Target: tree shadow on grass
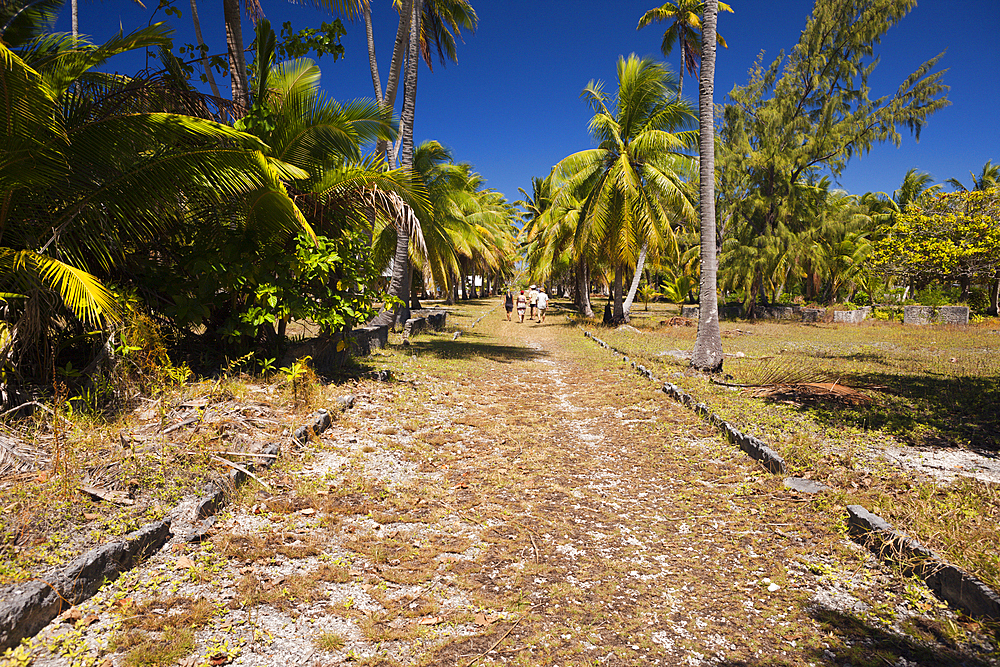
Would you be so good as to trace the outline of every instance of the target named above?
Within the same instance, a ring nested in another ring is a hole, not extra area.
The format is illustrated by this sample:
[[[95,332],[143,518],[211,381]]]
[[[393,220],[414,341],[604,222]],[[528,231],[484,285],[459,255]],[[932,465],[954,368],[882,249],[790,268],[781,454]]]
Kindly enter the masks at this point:
[[[884,429],[915,445],[953,446],[971,449],[983,454],[996,456],[1000,450],[1000,376],[937,376],[929,374],[903,376],[877,373],[866,373],[844,378],[845,384],[856,387],[881,387],[868,392],[874,400],[869,405],[851,406],[820,404],[810,407],[814,414],[821,420],[833,425],[848,424],[868,429]]]
[[[496,344],[487,341],[487,336],[472,331],[463,333],[454,341],[451,336],[444,333],[430,337],[418,337],[410,342],[409,349],[419,355],[430,355],[442,359],[466,360],[480,358],[502,363],[511,363],[515,361],[531,361],[549,357],[548,353],[526,347]]]
[[[811,615],[827,631],[826,642],[828,649],[816,648],[810,658],[816,664],[849,664],[855,667],[881,667],[900,664],[899,658],[904,658],[908,663],[941,667],[977,667],[992,664],[989,660],[969,647],[960,645],[954,640],[955,632],[939,622],[913,616],[902,623],[903,635],[890,632],[852,614],[823,607],[812,609]],[[726,667],[757,667],[802,664],[794,660],[786,662],[772,657],[759,660],[744,660],[724,661],[720,664]],[[831,653],[837,656],[831,661]]]

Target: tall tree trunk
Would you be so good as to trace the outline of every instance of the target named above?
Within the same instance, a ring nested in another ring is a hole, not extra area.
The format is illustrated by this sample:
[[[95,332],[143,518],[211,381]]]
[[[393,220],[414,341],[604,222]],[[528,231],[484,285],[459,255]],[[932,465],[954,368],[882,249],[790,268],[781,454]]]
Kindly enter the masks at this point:
[[[211,89],[213,94],[216,98],[222,98],[215,80],[213,72],[209,62],[201,30],[196,0],[190,0],[190,4],[193,24],[196,38],[201,54],[201,62]],[[77,0],[73,0],[74,6]]]
[[[365,22],[370,70],[376,99],[381,108],[390,110],[394,109],[401,65],[405,57],[412,20],[412,6],[413,0],[404,0],[400,9],[399,18],[389,73],[384,92],[382,88],[376,55],[371,16],[370,6],[368,2],[363,3],[362,11]],[[388,141],[379,139],[376,144],[376,153],[383,156],[388,166],[395,167],[395,161],[389,164],[390,157]]]
[[[627,296],[623,305],[623,310],[626,315],[630,315],[630,310],[633,302],[641,279],[648,250],[648,243],[644,242],[640,250],[631,284]]]
[[[594,317],[594,313],[590,299],[590,267],[585,257],[581,256],[578,261],[576,273],[576,286],[578,297],[578,306],[579,310],[583,316],[589,318]]]
[[[717,26],[718,0],[706,0],[704,7],[704,17],[702,27],[702,58],[699,82],[700,181],[701,265],[699,323],[696,341],[690,364],[701,371],[717,372],[722,369],[724,359],[718,315],[715,195],[714,184],[714,80]]]
[[[612,305],[613,309],[612,316],[612,323],[616,325],[629,322],[629,320],[623,309],[623,296],[624,266],[619,263],[615,268],[614,282],[612,292]]]
[[[412,4],[410,20],[410,42],[407,63],[401,126],[402,140],[402,168],[409,170],[413,169],[413,138],[412,134],[416,88],[416,72],[419,55],[419,11],[420,0],[415,0]],[[397,226],[397,243],[394,258],[392,279],[390,285],[389,294],[403,302],[395,314],[394,324],[401,326],[410,316],[409,300],[411,295],[411,268],[408,255],[410,229],[408,224]]]
[[[404,168],[412,169],[414,152],[414,136],[413,138],[419,60],[420,56],[420,23],[422,8],[422,0],[412,0],[410,31],[404,75],[403,103],[401,111],[398,148],[400,165]],[[391,161],[395,163],[395,154]]]
[[[445,305],[454,305],[457,300],[457,278],[449,271],[448,275],[449,281],[446,292]]]
[[[232,100],[245,108],[249,107],[249,92],[246,65],[239,0],[223,0],[223,4],[231,82]]]
[[[385,308],[368,323],[372,325],[394,325],[398,323],[404,323],[410,316],[410,311],[408,299],[410,291],[409,279],[410,275],[408,255],[409,239],[408,229],[404,229],[407,225],[399,224],[396,230],[397,238],[391,277],[388,292],[389,296],[398,298],[402,303],[398,304],[393,308]]]
[[[410,281],[411,285],[410,294],[410,309],[418,310],[422,308],[418,298],[418,293],[416,287],[416,269],[411,269],[411,277]]]
[[[1000,269],[998,269],[989,288],[990,306],[987,315],[996,317],[1000,311]]]
[[[79,34],[78,21],[78,0],[71,0],[71,29],[74,40],[78,38]]]

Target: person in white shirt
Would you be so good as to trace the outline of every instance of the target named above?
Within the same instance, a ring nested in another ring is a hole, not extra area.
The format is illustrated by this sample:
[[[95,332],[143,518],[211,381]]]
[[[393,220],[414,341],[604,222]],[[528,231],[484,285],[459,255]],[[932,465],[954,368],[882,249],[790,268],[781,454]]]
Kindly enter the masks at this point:
[[[529,312],[529,319],[533,320],[535,319],[537,303],[537,297],[538,293],[536,289],[536,285],[530,285],[530,290],[528,294]]]
[[[538,322],[544,322],[545,318],[545,314],[549,298],[543,287],[540,287],[537,295],[537,305],[539,318]]]

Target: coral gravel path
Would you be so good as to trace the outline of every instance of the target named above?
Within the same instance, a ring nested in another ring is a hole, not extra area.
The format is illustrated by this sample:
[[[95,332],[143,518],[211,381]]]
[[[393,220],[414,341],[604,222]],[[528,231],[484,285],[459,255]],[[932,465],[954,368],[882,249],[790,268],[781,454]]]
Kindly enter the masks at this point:
[[[421,337],[368,363],[393,369],[393,382],[359,381],[355,408],[303,451],[289,451],[260,486],[240,492],[202,544],[175,543],[49,626],[34,642],[35,664],[317,665],[632,665],[995,665],[995,648],[975,623],[954,616],[921,586],[885,568],[844,537],[835,496],[803,497],[786,489],[689,411],[664,398],[655,386],[585,339],[563,317],[551,316],[545,324],[505,322],[498,310],[455,341],[449,332]],[[468,327],[491,303],[450,314],[448,323]]]

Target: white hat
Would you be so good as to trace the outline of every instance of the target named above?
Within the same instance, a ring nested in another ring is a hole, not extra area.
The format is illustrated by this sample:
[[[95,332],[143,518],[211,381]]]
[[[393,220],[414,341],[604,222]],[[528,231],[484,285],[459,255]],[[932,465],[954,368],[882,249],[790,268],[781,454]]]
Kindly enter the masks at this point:
[[[530,289],[535,289],[536,286],[533,284],[531,284],[530,287]]]

